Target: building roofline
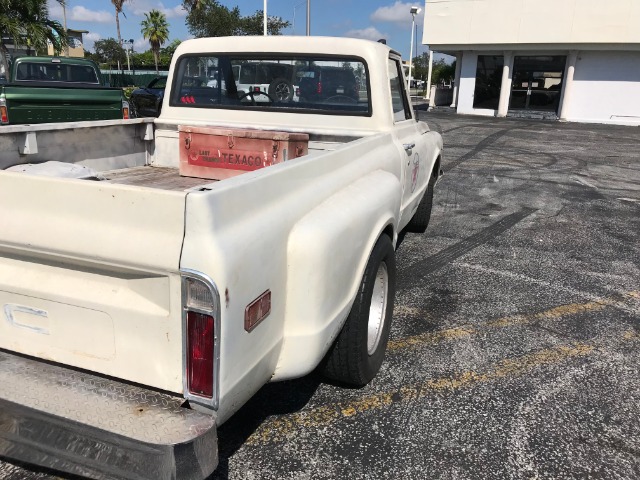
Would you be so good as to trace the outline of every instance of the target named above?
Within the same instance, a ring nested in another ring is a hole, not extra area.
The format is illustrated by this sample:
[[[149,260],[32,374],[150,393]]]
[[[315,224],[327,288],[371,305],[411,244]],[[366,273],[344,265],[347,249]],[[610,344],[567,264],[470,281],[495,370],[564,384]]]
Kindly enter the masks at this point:
[[[476,51],[480,52],[487,51],[584,51],[640,51],[640,43],[546,43],[498,43],[494,44],[433,44],[429,45],[430,50],[442,53],[454,54],[461,51]]]

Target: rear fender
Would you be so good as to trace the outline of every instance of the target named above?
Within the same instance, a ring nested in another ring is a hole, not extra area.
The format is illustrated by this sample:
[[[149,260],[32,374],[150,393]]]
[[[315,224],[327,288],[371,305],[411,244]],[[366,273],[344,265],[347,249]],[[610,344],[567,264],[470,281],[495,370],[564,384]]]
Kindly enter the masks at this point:
[[[309,213],[297,223],[290,234],[287,249],[288,266],[287,283],[287,303],[285,317],[283,347],[273,379],[280,380],[302,376],[310,372],[317,366],[340,331],[356,296],[367,261],[375,243],[383,232],[392,230],[391,239],[395,243],[400,208],[401,186],[396,176],[378,169],[338,192]]]

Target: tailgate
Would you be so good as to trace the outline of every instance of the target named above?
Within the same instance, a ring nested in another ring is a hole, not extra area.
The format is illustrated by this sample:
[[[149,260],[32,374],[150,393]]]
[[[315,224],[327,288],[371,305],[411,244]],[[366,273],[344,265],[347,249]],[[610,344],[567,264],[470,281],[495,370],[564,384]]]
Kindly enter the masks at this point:
[[[120,89],[104,88],[87,88],[41,87],[8,85],[3,88],[7,104],[10,124],[31,124],[57,122],[99,120],[122,119],[122,93]]]
[[[182,392],[181,294],[179,266],[184,230],[185,193],[87,181],[39,177],[3,172],[0,176],[0,314],[0,348],[66,364],[174,392]]]

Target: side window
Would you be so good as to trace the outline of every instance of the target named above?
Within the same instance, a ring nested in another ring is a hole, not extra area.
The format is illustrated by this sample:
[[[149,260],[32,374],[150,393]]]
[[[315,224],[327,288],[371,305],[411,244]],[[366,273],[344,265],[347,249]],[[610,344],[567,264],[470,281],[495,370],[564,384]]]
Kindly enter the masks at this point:
[[[393,112],[395,122],[411,119],[412,116],[402,78],[400,67],[400,62],[389,58],[388,65],[388,70],[390,81],[390,89]]]

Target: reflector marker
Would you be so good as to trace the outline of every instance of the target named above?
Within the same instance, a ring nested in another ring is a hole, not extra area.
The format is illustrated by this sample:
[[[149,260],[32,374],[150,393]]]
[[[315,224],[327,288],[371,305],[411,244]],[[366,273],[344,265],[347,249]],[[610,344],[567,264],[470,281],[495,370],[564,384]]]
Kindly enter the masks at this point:
[[[271,308],[271,291],[267,290],[262,294],[259,297],[246,307],[245,312],[245,330],[248,332],[252,331],[260,322],[270,314]]]

